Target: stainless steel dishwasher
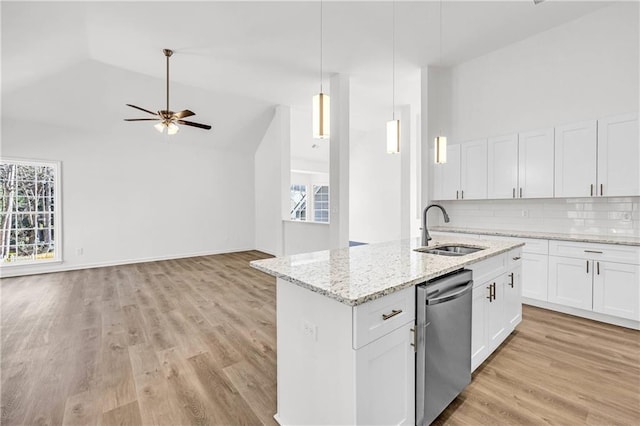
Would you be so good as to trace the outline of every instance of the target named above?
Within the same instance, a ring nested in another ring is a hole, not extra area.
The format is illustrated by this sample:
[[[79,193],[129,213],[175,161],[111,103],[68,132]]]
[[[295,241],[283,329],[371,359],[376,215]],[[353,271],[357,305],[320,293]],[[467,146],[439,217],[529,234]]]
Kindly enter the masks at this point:
[[[416,335],[417,339],[416,372],[416,425],[423,425],[432,423],[438,416],[471,381],[471,338],[472,280],[472,271],[462,269],[417,286],[416,308]]]

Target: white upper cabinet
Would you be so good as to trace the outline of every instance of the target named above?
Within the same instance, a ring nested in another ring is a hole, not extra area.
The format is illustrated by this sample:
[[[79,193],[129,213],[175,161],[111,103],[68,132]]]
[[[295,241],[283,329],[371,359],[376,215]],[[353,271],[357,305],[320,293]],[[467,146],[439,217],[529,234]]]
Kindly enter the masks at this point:
[[[598,120],[598,139],[597,143],[598,159],[597,177],[598,183],[597,192],[598,196],[635,196],[640,195],[640,142],[638,120],[638,114],[627,114]]]
[[[487,190],[489,199],[504,199],[515,198],[518,185],[518,134],[511,134],[498,137],[489,138],[487,142],[488,159],[487,176]]]
[[[447,146],[447,162],[442,164],[431,164],[434,169],[433,180],[433,199],[438,200],[454,200],[460,198],[460,179],[461,175],[460,152],[460,144],[452,145]]]
[[[518,149],[518,188],[516,192],[516,198],[550,198],[554,196],[554,133],[552,128],[532,131],[519,134]]]
[[[461,154],[460,199],[487,199],[487,139],[460,143]]]
[[[561,126],[555,128],[555,197],[588,197],[596,195],[597,133],[597,122],[593,120]]]

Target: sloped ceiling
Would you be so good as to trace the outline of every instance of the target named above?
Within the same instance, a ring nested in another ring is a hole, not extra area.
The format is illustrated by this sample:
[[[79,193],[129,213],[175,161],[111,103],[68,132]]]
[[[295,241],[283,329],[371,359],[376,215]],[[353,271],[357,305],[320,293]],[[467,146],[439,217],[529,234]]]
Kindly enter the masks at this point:
[[[174,49],[176,53],[171,60],[172,109],[192,108],[200,121],[214,123],[232,122],[240,128],[228,133],[240,135],[243,124],[263,120],[278,103],[307,109],[312,94],[319,90],[319,2],[286,1],[282,2],[143,2],[2,2],[2,101],[13,93],[68,72],[81,73],[89,68],[96,73],[95,84],[103,84],[102,78],[117,78],[116,82],[133,81],[137,84],[122,84],[121,96],[108,96],[120,118],[136,115],[122,104],[133,103],[154,110],[160,109],[164,98],[164,48]],[[439,54],[439,2],[397,1],[396,6],[396,103],[409,103],[416,94],[415,70],[431,64],[456,64],[515,42],[603,7],[611,2],[548,1],[537,6],[528,0],[505,2],[457,1],[443,0],[442,11],[444,25],[442,59]],[[326,85],[331,72],[349,73],[352,77],[352,108],[386,107],[391,104],[391,69],[392,49],[391,2],[369,1],[324,1],[323,64]],[[30,114],[12,109],[3,114]],[[145,78],[151,87],[141,83]]]

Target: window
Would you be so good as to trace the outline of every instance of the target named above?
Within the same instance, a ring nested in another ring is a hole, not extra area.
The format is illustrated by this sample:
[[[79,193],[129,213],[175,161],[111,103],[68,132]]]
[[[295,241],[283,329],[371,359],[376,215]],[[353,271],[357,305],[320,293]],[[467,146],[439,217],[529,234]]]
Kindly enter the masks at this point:
[[[60,234],[59,171],[59,162],[42,162],[0,159],[0,207],[1,243],[0,252],[3,265],[36,263],[61,260]]]
[[[291,220],[297,220],[306,221],[306,208],[307,204],[306,193],[306,185],[293,184],[291,187],[290,196],[291,212],[290,216]]]
[[[325,185],[313,185],[314,203],[314,221],[319,222],[329,222],[329,187]]]

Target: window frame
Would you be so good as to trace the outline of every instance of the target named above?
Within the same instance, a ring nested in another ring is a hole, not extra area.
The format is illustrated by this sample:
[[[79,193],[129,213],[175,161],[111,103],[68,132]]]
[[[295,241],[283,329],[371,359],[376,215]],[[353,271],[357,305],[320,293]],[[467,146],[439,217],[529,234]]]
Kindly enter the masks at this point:
[[[329,208],[330,189],[328,184],[312,184],[313,205],[312,206],[313,218],[313,222],[329,224],[330,222],[330,206]],[[327,209],[323,208],[321,209],[317,207],[317,203],[318,204],[326,201],[317,201],[315,196],[319,195],[316,192],[316,188],[322,188],[326,187],[327,192],[326,193],[327,201],[326,199]],[[327,221],[316,220],[316,212],[322,212],[326,210],[327,216]]]
[[[13,164],[21,166],[44,167],[52,168],[54,172],[54,181],[53,185],[54,191],[53,199],[54,207],[51,213],[53,215],[54,243],[54,255],[52,258],[9,261],[0,260],[0,268],[12,268],[57,263],[63,263],[62,213],[61,194],[62,165],[60,161],[32,159],[23,159],[7,157],[0,157],[0,164]]]

